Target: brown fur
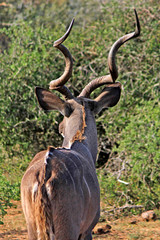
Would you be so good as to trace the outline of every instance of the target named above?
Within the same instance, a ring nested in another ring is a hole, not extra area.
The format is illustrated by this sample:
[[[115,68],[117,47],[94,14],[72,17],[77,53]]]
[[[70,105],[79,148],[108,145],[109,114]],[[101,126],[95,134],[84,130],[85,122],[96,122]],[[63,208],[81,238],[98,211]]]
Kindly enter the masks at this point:
[[[84,135],[85,127],[87,127],[85,119],[85,109],[83,105],[82,108],[82,113],[83,111],[82,119],[83,117],[82,122],[82,127],[81,132],[79,129],[72,139],[72,143],[74,143],[76,141],[80,141],[80,142],[85,139],[85,136],[82,135]]]
[[[46,187],[46,183],[47,179],[46,178],[47,166],[45,163],[42,171],[41,178],[39,175],[38,184],[39,182],[38,191],[35,200],[35,213],[36,223],[37,229],[38,239],[43,240],[50,240],[50,230],[52,227],[52,217],[51,204],[47,194]]]

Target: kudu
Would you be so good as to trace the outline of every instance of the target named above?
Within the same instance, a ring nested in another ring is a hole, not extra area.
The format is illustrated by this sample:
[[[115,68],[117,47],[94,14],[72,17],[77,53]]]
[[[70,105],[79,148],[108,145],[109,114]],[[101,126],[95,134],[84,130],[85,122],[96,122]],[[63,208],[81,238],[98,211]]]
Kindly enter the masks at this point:
[[[100,213],[100,191],[96,173],[95,165],[97,153],[97,133],[95,121],[95,115],[105,108],[112,107],[116,105],[120,98],[121,88],[121,84],[115,81],[118,76],[115,60],[115,56],[118,49],[122,44],[131,39],[140,35],[140,24],[135,10],[136,22],[136,29],[134,33],[127,34],[120,38],[113,44],[108,57],[109,75],[100,77],[93,80],[82,90],[78,97],[74,97],[68,88],[64,85],[70,77],[72,72],[72,58],[68,50],[62,43],[68,36],[71,30],[73,24],[73,20],[64,36],[54,42],[54,46],[60,50],[65,55],[66,66],[63,75],[58,79],[50,82],[50,89],[54,89],[65,95],[66,100],[63,100],[51,92],[40,87],[36,87],[36,95],[40,105],[45,110],[57,110],[65,116],[59,127],[59,131],[64,137],[62,147],[58,148],[50,147],[46,150],[40,152],[34,157],[24,175],[21,184],[21,195],[22,205],[27,224],[29,240],[43,239],[68,240],[88,240],[92,239],[92,230],[98,221]],[[91,92],[102,85],[106,85],[100,95],[94,100],[90,99]]]

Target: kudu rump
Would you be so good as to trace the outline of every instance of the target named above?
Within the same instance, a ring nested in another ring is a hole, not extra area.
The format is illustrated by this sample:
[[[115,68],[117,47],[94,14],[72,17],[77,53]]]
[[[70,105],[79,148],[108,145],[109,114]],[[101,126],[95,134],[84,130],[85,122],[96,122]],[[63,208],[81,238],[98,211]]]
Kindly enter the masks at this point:
[[[120,46],[127,41],[140,35],[140,24],[135,10],[136,22],[136,28],[135,32],[125,35],[117,40],[112,46],[108,57],[109,75],[100,77],[93,80],[82,90],[78,97],[74,97],[68,88],[64,85],[71,76],[72,70],[72,59],[71,55],[66,47],[62,45],[63,41],[67,38],[73,25],[73,20],[64,36],[54,42],[54,46],[60,50],[64,55],[66,63],[65,69],[63,75],[56,80],[50,82],[50,88],[58,91],[65,96],[67,100],[63,100],[51,92],[40,87],[36,87],[36,96],[41,107],[45,110],[57,110],[65,116],[59,127],[59,131],[64,137],[62,147],[58,148],[50,147],[46,150],[40,152],[34,157],[24,175],[21,184],[21,193],[22,205],[27,224],[29,240],[43,239],[66,240],[88,240],[92,239],[92,230],[98,221],[100,213],[100,191],[96,173],[95,165],[97,153],[97,133],[95,121],[95,115],[101,111],[102,109],[115,106],[119,102],[121,91],[121,84],[115,81],[118,76],[115,60],[115,56]],[[104,84],[105,87],[99,96],[94,100],[90,99],[91,92]]]

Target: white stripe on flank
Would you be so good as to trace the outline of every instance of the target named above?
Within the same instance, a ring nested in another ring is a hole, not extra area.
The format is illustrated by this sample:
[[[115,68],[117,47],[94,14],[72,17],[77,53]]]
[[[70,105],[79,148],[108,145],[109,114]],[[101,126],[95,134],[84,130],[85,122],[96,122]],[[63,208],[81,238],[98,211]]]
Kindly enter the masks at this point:
[[[49,153],[48,150],[45,156],[44,162],[47,166],[47,160],[49,157]]]
[[[47,194],[50,200],[51,200],[51,190],[50,183],[47,183],[46,186]]]
[[[87,182],[84,176],[83,175],[83,179],[85,183],[88,190],[89,195],[89,199],[92,199],[91,198],[91,193]],[[89,201],[90,201],[91,200],[89,200]]]
[[[38,182],[36,182],[33,187],[32,192],[32,201],[35,201],[35,195],[38,189]]]
[[[47,166],[48,162],[46,161],[51,158],[53,155],[53,153],[49,151],[47,151],[45,157],[44,162]]]
[[[76,192],[76,189],[74,180],[71,174],[65,164],[65,163],[62,162],[62,163],[67,171],[73,183],[74,187],[74,191]]]

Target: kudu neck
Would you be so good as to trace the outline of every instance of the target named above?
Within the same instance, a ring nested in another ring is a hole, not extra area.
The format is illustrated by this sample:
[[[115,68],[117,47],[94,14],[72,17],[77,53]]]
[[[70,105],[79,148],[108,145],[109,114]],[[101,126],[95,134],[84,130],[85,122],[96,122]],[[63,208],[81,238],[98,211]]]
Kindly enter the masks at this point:
[[[85,111],[85,126],[83,136],[82,135],[82,140],[76,140],[73,142],[72,143],[72,139],[68,139],[64,138],[63,144],[62,146],[67,148],[71,148],[72,150],[76,151],[81,154],[85,153],[85,156],[88,152],[88,160],[91,159],[91,161],[95,164],[97,156],[97,150],[98,146],[97,141],[97,131],[96,127],[95,118],[93,114],[89,111]]]
[[[85,141],[84,139],[83,143],[89,150],[92,156],[94,163],[96,162],[97,154],[98,145],[97,142],[97,131],[96,127],[95,118],[93,115],[89,115],[87,120],[86,121],[86,126],[84,136],[85,134]]]

